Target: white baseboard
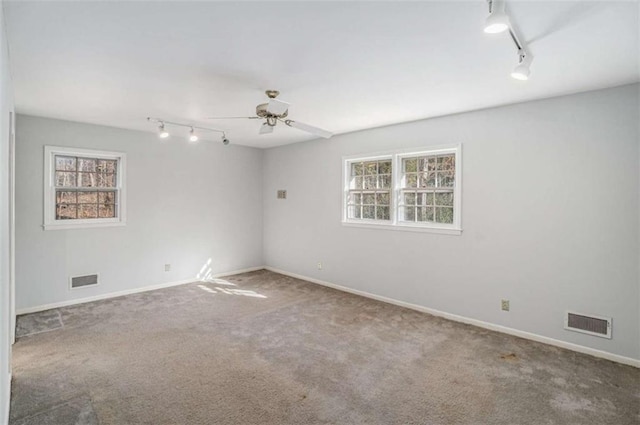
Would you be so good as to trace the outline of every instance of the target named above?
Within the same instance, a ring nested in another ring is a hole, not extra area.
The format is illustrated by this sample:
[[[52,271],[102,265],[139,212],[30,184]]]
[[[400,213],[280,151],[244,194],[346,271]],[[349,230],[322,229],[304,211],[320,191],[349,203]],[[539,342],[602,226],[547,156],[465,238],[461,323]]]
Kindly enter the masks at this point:
[[[619,363],[640,368],[640,359],[635,359],[555,339],[532,333],[487,322],[441,311],[419,305],[397,300],[390,298],[373,294],[305,276],[289,272],[268,266],[263,267],[270,271],[321,285],[342,291],[407,308],[462,323],[473,325],[482,328],[507,334],[546,344],[613,361]]]
[[[195,277],[190,279],[168,282],[131,289],[104,294],[54,303],[18,309],[16,313],[18,315],[33,313],[61,307],[69,306],[79,304],[113,298],[131,294],[149,291],[201,281]],[[214,275],[211,278],[216,278],[265,269],[263,266],[249,268],[225,272]]]

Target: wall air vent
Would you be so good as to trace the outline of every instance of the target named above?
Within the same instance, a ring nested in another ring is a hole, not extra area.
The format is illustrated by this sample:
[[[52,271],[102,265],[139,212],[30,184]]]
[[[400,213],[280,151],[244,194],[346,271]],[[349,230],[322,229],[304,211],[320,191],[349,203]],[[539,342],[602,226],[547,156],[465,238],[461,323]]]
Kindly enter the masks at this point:
[[[277,193],[277,199],[286,199],[287,195],[287,191],[285,190],[278,190]]]
[[[70,288],[72,289],[81,288],[89,286],[93,286],[98,284],[98,274],[93,274],[89,275],[72,277],[70,279]]]
[[[611,339],[612,327],[612,319],[610,318],[596,316],[572,312],[567,312],[565,319],[565,329],[595,336],[607,338]]]

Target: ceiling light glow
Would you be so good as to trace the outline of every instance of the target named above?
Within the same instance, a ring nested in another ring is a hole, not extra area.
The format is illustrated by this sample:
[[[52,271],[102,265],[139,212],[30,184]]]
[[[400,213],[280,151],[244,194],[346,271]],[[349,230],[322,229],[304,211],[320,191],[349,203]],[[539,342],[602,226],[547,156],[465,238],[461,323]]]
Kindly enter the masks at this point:
[[[169,133],[165,128],[163,121],[159,126],[158,130],[158,134],[160,138],[168,138],[170,134]]]
[[[196,142],[198,141],[198,137],[195,133],[194,129],[192,127],[190,131],[189,141],[192,142]]]

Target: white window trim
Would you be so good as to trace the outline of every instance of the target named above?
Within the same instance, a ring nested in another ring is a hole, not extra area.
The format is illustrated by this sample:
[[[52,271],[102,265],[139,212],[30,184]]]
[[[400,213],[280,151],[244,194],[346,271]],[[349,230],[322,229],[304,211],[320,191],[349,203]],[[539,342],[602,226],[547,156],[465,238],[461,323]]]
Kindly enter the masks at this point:
[[[126,154],[121,152],[103,151],[68,147],[44,146],[44,215],[43,226],[44,230],[56,230],[121,226],[126,225]],[[117,218],[92,219],[55,220],[55,181],[54,177],[55,165],[55,155],[63,155],[118,160],[117,179],[116,187],[119,193]]]
[[[462,235],[462,201],[461,197],[462,191],[462,144],[445,145],[381,152],[370,154],[343,156],[342,179],[342,226],[387,230],[422,232],[455,235]],[[397,213],[400,203],[401,190],[400,185],[402,172],[401,167],[402,158],[423,155],[451,154],[455,154],[454,218],[453,224],[429,223],[409,223],[398,220]],[[392,159],[392,169],[390,221],[348,219],[347,212],[347,207],[349,192],[350,166],[351,162],[360,161],[380,160],[381,159]]]

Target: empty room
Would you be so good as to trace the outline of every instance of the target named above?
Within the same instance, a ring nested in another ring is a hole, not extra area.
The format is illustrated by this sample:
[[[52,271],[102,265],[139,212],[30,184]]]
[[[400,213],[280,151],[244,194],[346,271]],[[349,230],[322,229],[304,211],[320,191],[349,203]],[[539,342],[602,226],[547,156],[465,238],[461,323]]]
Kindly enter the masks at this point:
[[[640,2],[515,0],[417,1],[0,1],[0,425],[406,425],[640,425]]]

